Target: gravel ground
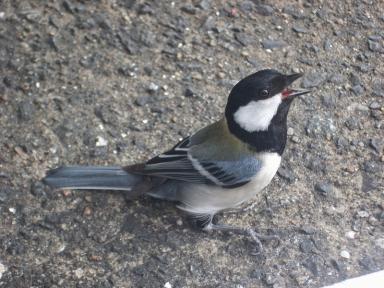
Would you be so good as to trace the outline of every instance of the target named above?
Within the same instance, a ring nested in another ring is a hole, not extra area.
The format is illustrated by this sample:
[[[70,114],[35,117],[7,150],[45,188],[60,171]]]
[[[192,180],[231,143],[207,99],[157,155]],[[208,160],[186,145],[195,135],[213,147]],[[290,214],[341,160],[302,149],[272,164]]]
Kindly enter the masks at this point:
[[[0,8],[0,287],[317,287],[384,268],[384,65],[384,4],[380,1],[363,0],[331,1],[300,0],[296,1],[225,1],[213,0],[191,1],[93,0],[86,1],[64,0],[36,1],[2,0]],[[127,164],[146,159],[172,146],[176,141],[220,117],[232,85],[246,75],[267,67],[286,72],[306,72],[300,86],[314,90],[295,102],[289,116],[289,142],[279,174],[261,196],[242,212],[222,215],[220,221],[231,224],[259,227],[262,232],[280,234],[281,244],[266,243],[263,255],[252,256],[250,239],[234,235],[201,233],[191,226],[184,215],[169,203],[145,199],[126,201],[123,192],[53,191],[39,182],[46,170],[64,164]]]

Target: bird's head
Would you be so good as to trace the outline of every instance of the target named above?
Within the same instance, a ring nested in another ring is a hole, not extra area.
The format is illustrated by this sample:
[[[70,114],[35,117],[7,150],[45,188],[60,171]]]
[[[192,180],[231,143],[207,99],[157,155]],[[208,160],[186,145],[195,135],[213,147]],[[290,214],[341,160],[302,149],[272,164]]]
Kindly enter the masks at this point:
[[[290,85],[296,80],[302,76],[302,74],[298,74],[285,75],[270,69],[265,69],[257,72],[244,78],[234,86],[229,96],[226,108],[225,115],[230,126],[234,129],[241,129],[243,133],[251,133],[260,131],[267,131],[272,123],[282,124],[286,124],[286,119],[291,102],[297,96],[311,92],[308,90],[290,88]]]

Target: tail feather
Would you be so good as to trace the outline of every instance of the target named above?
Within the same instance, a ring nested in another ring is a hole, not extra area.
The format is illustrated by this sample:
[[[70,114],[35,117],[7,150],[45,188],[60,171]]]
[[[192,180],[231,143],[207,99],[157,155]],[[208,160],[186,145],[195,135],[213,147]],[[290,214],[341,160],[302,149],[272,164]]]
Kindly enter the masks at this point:
[[[142,176],[132,174],[127,172],[120,167],[87,166],[66,166],[50,170],[42,181],[49,186],[59,189],[87,189],[94,190],[92,189],[103,190],[125,190],[129,191],[142,180]]]

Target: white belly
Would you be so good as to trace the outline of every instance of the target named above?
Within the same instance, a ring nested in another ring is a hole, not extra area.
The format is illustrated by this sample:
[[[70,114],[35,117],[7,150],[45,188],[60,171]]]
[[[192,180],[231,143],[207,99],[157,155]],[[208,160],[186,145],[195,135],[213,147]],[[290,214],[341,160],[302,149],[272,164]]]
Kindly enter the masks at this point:
[[[211,186],[200,184],[192,184],[184,185],[179,196],[183,204],[178,207],[192,214],[214,214],[221,210],[235,207],[252,198],[268,185],[276,173],[280,165],[281,160],[281,156],[276,153],[270,153],[261,153],[257,158],[262,163],[261,168],[253,179],[248,183],[240,187],[232,189],[227,189],[215,186]]]

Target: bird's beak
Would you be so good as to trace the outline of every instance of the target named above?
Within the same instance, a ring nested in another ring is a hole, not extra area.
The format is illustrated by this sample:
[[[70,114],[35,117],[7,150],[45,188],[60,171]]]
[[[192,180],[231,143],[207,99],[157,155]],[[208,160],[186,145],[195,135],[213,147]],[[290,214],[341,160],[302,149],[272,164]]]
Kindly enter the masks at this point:
[[[305,89],[294,89],[287,87],[289,86],[296,80],[303,76],[303,74],[301,73],[294,73],[296,74],[287,75],[286,78],[286,87],[283,91],[282,93],[282,97],[283,99],[290,98],[297,96],[306,94],[312,91]]]

